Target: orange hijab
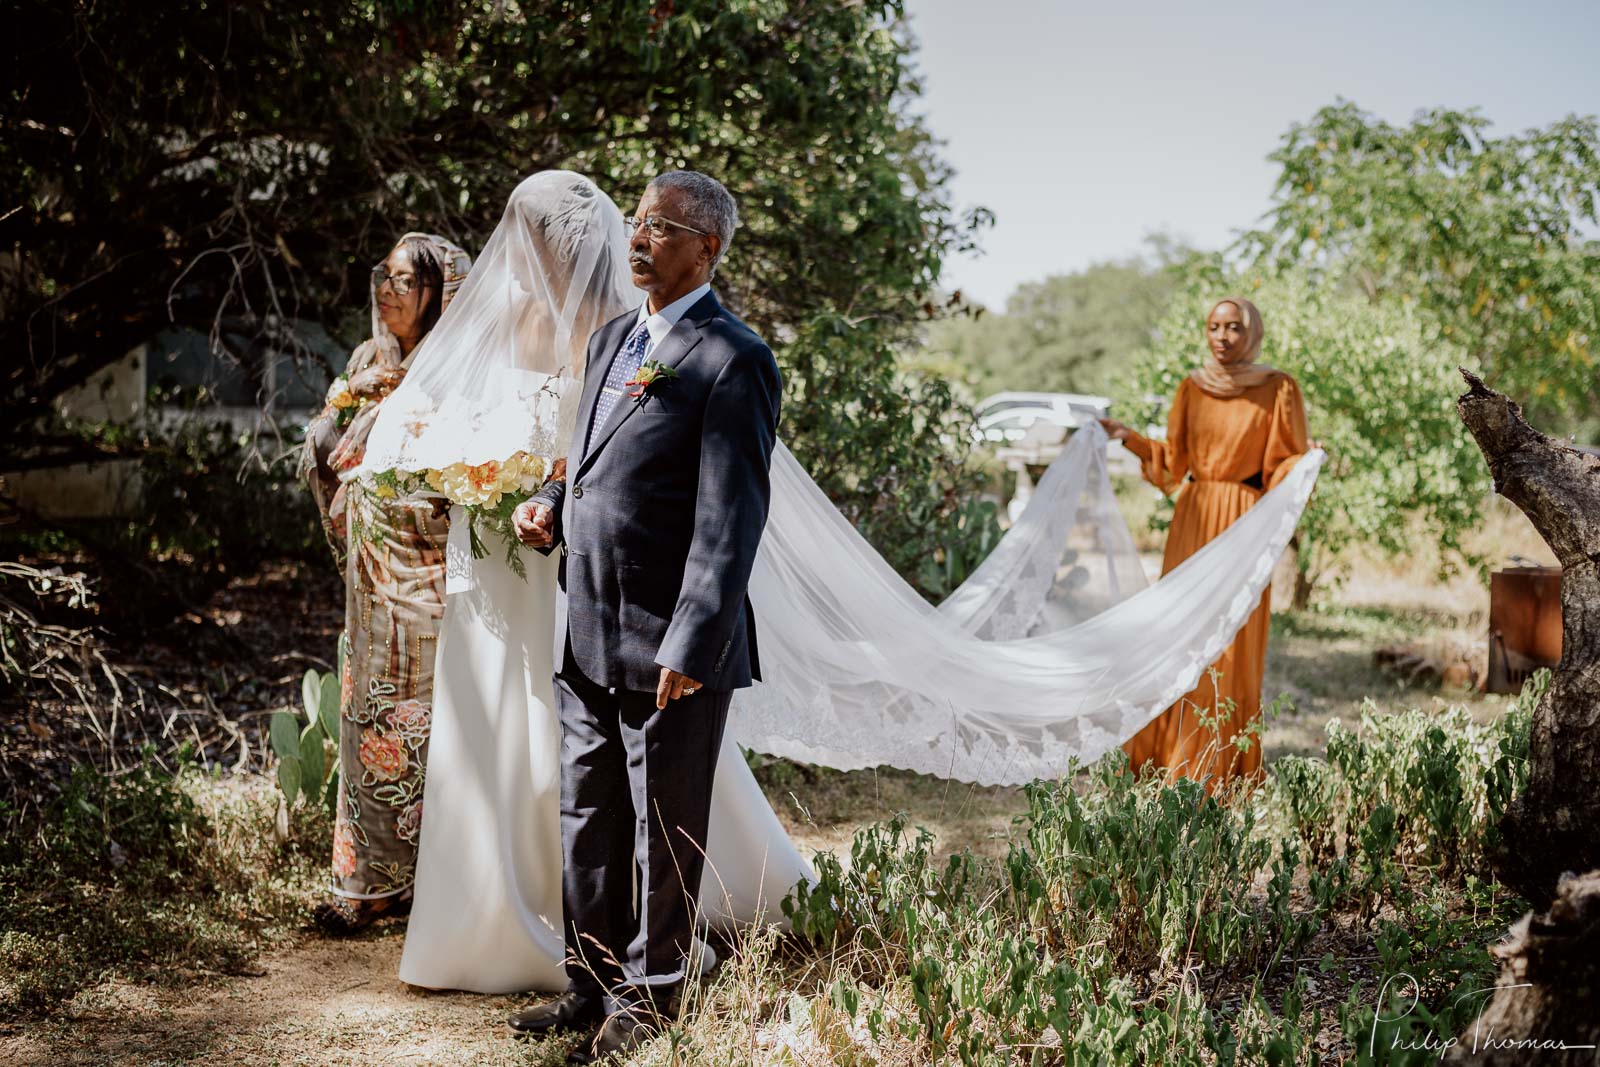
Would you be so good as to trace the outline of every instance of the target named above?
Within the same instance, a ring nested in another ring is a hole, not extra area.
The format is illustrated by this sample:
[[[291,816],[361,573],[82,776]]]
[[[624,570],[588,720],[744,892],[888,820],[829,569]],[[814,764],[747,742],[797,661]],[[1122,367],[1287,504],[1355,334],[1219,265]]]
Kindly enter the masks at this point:
[[[1207,312],[1206,321],[1224,303],[1234,304],[1244,318],[1246,329],[1245,348],[1238,358],[1226,364],[1219,360],[1208,345],[1204,364],[1192,372],[1190,376],[1197,386],[1209,395],[1220,398],[1234,397],[1253,387],[1269,380],[1278,373],[1273,367],[1256,363],[1264,334],[1264,329],[1259,311],[1253,303],[1240,297],[1229,296],[1215,302]]]

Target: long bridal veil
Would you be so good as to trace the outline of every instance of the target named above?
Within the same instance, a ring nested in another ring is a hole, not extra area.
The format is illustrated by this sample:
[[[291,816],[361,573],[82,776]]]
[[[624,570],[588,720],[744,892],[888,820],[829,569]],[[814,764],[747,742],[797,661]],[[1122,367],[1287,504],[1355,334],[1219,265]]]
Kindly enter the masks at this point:
[[[746,747],[845,770],[883,764],[986,784],[1015,784],[1063,773],[1073,759],[1087,763],[1120,745],[1196,683],[1259,603],[1314,484],[1323,455],[1313,451],[1234,525],[1158,583],[1146,586],[1125,522],[1118,513],[1104,460],[1106,436],[1096,424],[1075,433],[1021,516],[981,568],[937,609],[924,602],[841,516],[782,445],[774,459],[772,509],[749,589],[762,637],[763,685],[737,694],[729,727]]]
[[[772,460],[772,509],[749,589],[761,637],[763,683],[737,694],[714,788],[702,913],[711,919],[772,916],[777,899],[809,873],[733,743],[843,769],[885,764],[980,782],[1016,782],[1054,774],[1115,747],[1195,683],[1255,607],[1313,485],[1321,455],[1313,452],[1230,529],[1157,584],[1147,584],[1106,475],[1104,434],[1093,425],[1075,435],[1044,477],[1026,511],[972,576],[937,608],[924,602],[847,522],[780,442]],[[414,985],[500,992],[562,986],[558,737],[551,683],[556,559],[524,552],[519,576],[499,550],[473,559],[457,513],[449,554],[450,592],[436,660],[428,775],[414,905],[399,975]],[[620,210],[591,181],[568,172],[544,172],[522,182],[466,282],[415,355],[408,375],[379,412],[358,477],[504,460],[517,452],[561,456],[574,428],[587,336],[643,298],[629,283]]]
[[[557,557],[522,552],[515,571],[499,545],[475,558],[457,510],[447,554],[448,598],[435,661],[428,773],[413,906],[398,974],[411,985],[495,993],[564,987],[559,809],[560,739],[552,683]],[[629,283],[620,212],[602,192],[580,175],[550,171],[521,182],[467,282],[417,354],[410,373],[378,415],[361,476],[489,463],[522,452],[562,455],[573,426],[575,405],[558,402],[581,391],[584,347],[592,330],[642,299]],[[731,736],[719,754],[700,914],[710,922],[777,916],[777,902],[811,870],[784,832]]]
[[[358,476],[393,470],[417,471],[502,461],[520,451],[543,456],[564,456],[578,405],[559,403],[562,395],[579,395],[587,340],[596,329],[643,298],[631,283],[621,212],[591,181],[570,172],[546,171],[527,178],[513,191],[501,220],[450,305],[413,355],[411,369],[379,413]]]
[[[1105,434],[1093,425],[1076,433],[1042,480],[1024,513],[968,581],[936,608],[922,600],[848,523],[780,442],[772,462],[772,509],[749,589],[762,645],[763,683],[737,695],[729,730],[746,747],[842,769],[884,764],[984,783],[1017,783],[1062,772],[1073,758],[1087,762],[1119,745],[1195,684],[1255,608],[1311,492],[1323,455],[1314,451],[1228,530],[1158,583],[1147,584],[1105,469]],[[520,448],[552,455],[571,434],[576,397],[587,333],[641,299],[628,280],[621,213],[589,180],[566,172],[544,172],[523,181],[469,278],[416,356],[412,370],[379,415],[363,470],[410,469],[503,458]]]

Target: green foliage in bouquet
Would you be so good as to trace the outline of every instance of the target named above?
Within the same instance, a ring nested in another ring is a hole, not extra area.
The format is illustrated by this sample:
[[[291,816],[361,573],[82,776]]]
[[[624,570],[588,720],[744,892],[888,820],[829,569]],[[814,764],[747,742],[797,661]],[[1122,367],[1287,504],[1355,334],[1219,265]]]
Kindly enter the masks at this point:
[[[471,552],[476,559],[488,558],[489,550],[480,533],[480,526],[493,531],[502,543],[504,559],[508,567],[520,578],[526,579],[526,567],[522,557],[522,547],[512,523],[512,516],[517,507],[532,496],[532,492],[510,492],[503,495],[497,504],[480,506],[462,506],[468,525]]]

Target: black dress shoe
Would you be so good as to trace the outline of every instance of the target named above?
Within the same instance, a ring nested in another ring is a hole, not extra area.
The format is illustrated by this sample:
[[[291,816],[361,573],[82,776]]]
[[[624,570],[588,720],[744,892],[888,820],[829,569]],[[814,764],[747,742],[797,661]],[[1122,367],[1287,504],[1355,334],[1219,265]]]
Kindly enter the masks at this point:
[[[589,996],[573,991],[568,991],[552,1001],[523,1010],[508,1018],[507,1026],[513,1036],[518,1038],[539,1037],[572,1032],[592,1031],[605,1019],[604,1000],[597,996]]]
[[[670,1017],[659,1014],[647,1004],[623,1005],[608,1017],[590,1042],[580,1044],[568,1058],[568,1063],[592,1063],[614,1054],[624,1054],[634,1051],[660,1034],[670,1025]]]

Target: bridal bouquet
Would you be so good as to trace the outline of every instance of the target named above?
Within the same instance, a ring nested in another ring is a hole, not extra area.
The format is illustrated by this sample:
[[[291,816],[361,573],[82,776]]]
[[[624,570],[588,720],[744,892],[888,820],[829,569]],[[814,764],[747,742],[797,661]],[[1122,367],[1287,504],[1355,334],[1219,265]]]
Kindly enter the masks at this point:
[[[442,468],[413,472],[390,470],[373,475],[374,492],[383,499],[425,492],[440,496],[461,507],[467,522],[472,553],[475,558],[485,558],[489,553],[482,536],[484,528],[496,532],[505,544],[507,565],[520,576],[526,576],[511,518],[515,509],[541,487],[548,469],[545,458],[525,451],[517,451],[503,461],[491,460],[475,465],[458,462]]]
[[[560,439],[560,404],[567,382],[551,375],[508,367],[497,369],[473,395],[446,391],[446,383],[435,383],[443,399],[420,388],[410,376],[382,405],[358,465],[351,468],[381,500],[402,497],[441,497],[460,507],[473,558],[485,559],[490,551],[484,533],[492,530],[503,541],[505,562],[517,575],[526,577],[520,542],[511,523],[514,510],[541,488],[563,450]]]

